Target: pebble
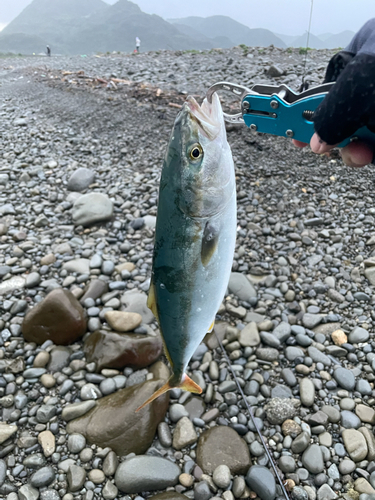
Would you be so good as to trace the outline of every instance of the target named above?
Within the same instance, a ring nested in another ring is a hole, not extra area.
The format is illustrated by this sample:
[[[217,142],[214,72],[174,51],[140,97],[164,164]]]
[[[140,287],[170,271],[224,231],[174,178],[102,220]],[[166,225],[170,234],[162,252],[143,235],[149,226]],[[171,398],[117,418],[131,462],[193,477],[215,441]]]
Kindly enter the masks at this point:
[[[246,482],[250,489],[256,493],[262,500],[273,500],[276,496],[276,484],[275,479],[273,475],[270,470],[265,467],[257,465],[253,465],[247,473],[246,478]]]

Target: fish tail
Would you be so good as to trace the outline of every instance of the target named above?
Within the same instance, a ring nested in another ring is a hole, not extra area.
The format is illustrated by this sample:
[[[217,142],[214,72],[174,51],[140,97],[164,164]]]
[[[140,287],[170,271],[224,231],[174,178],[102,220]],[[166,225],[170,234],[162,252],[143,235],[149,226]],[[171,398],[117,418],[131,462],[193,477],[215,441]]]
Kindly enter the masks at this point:
[[[201,394],[202,390],[200,386],[194,382],[191,378],[184,374],[180,382],[176,383],[174,375],[159,389],[144,403],[140,407],[135,410],[138,412],[150,403],[163,394],[174,388],[178,388],[194,393]]]

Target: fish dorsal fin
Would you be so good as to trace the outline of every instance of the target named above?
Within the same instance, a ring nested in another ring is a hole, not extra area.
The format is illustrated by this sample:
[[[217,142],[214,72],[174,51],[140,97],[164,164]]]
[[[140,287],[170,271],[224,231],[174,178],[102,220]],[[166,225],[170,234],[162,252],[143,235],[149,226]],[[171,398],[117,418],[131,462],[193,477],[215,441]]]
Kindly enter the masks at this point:
[[[159,320],[157,308],[155,291],[155,287],[152,278],[151,281],[148,295],[147,304],[148,307],[152,312],[156,318],[159,323]]]
[[[201,247],[201,261],[203,266],[207,266],[211,259],[217,247],[219,236],[220,229],[218,224],[212,221],[207,221],[204,229]]]

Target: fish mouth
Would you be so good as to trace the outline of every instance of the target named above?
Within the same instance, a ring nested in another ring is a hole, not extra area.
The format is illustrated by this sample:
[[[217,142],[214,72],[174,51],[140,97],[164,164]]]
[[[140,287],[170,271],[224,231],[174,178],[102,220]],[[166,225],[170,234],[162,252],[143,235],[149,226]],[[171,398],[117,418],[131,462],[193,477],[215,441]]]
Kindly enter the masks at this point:
[[[225,127],[223,113],[218,95],[215,92],[212,96],[212,101],[210,104],[206,97],[201,106],[197,102],[192,96],[188,96],[185,104],[190,115],[193,120],[196,121],[200,130],[208,139],[213,140],[219,135],[223,127]]]

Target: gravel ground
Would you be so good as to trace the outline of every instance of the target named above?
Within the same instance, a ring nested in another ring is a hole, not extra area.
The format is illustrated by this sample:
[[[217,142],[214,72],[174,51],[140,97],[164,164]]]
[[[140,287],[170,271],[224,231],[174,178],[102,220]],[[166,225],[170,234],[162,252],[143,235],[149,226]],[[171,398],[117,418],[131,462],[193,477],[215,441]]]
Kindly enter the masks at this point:
[[[207,500],[212,497],[275,499],[281,494],[214,336],[208,337],[191,360],[190,375],[205,389],[201,398],[175,389],[135,420],[134,410],[166,375],[156,323],[145,305],[149,281],[160,169],[174,118],[187,93],[203,97],[205,90],[215,81],[226,80],[248,85],[259,82],[286,83],[296,90],[301,80],[305,56],[297,50],[237,49],[196,53],[166,52],[132,55],[114,54],[100,57],[0,58],[0,311],[0,497],[10,499],[74,500],[147,498]],[[297,150],[285,139],[251,133],[246,127],[230,127],[227,132],[236,168],[238,196],[238,236],[232,276],[215,328],[223,343],[283,479],[295,500],[328,500],[338,498],[368,500],[375,499],[375,391],[375,348],[374,329],[375,243],[372,169],[355,170],[345,167],[337,155],[318,157],[307,150]],[[310,51],[307,56],[307,79],[314,84],[321,82],[331,51]],[[102,346],[104,336],[113,343]],[[224,105],[234,108],[230,98]]]

